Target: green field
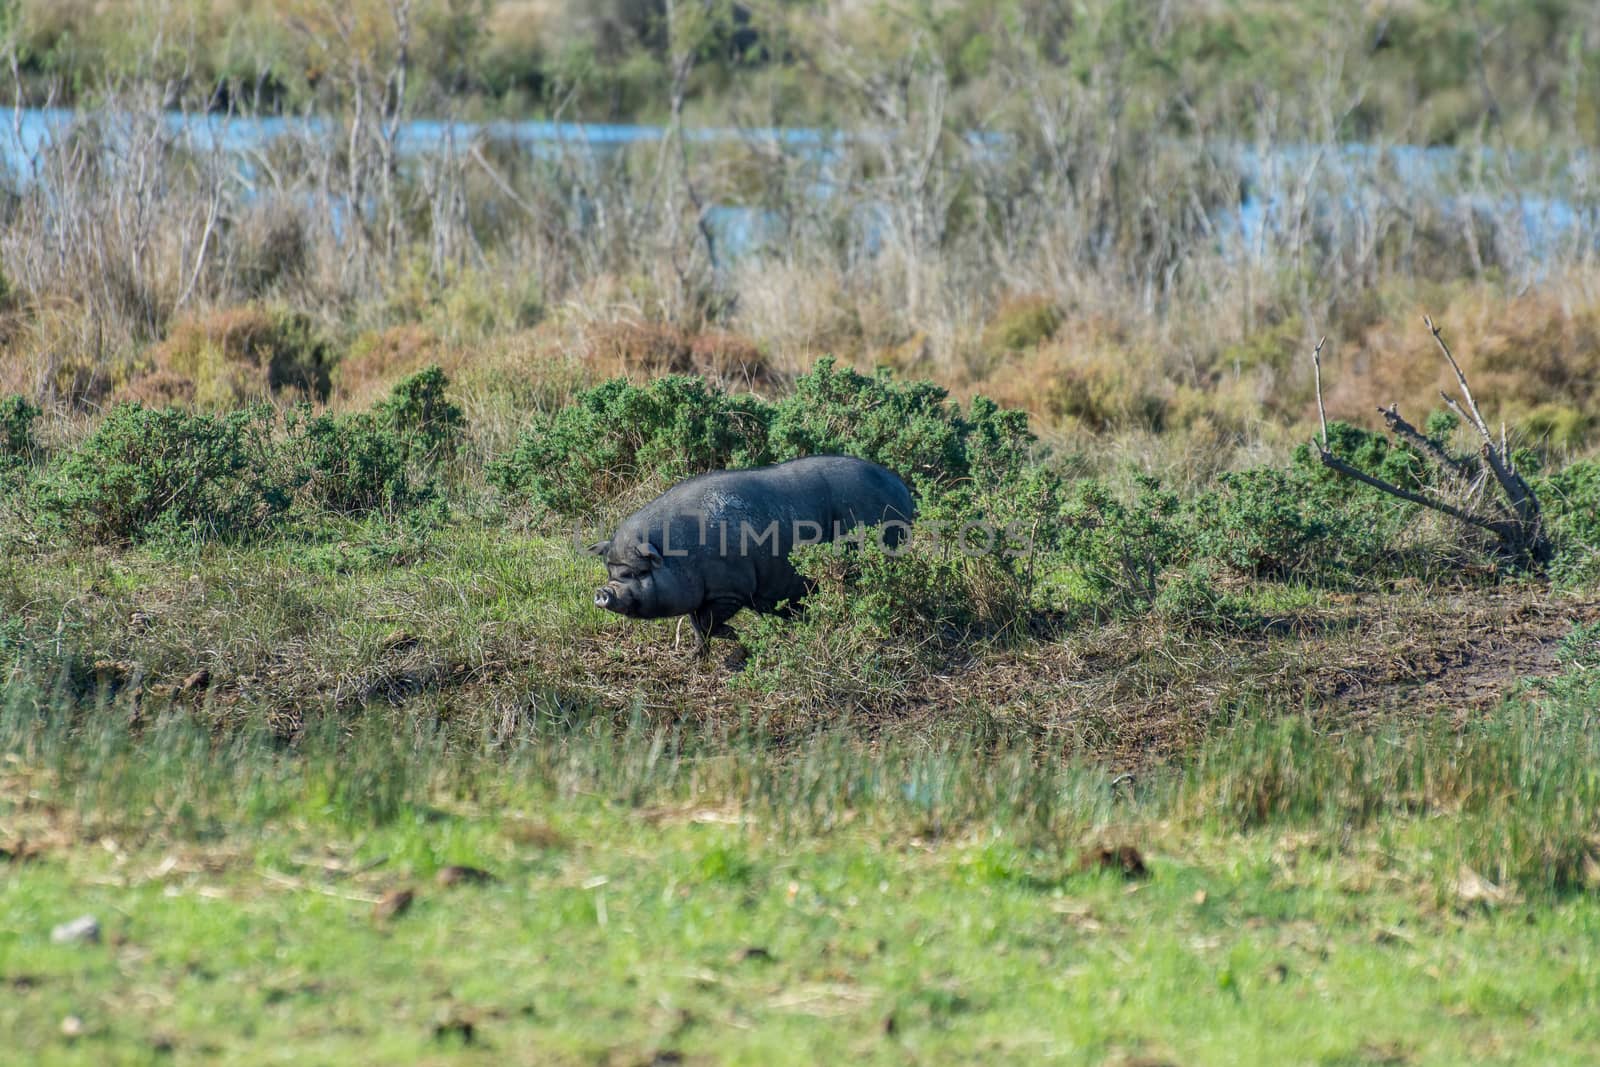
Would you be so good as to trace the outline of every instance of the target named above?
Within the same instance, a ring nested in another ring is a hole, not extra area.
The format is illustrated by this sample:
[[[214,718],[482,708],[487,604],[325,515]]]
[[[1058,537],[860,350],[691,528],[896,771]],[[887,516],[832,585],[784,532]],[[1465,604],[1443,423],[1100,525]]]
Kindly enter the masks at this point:
[[[115,830],[75,843],[70,812],[36,810],[16,825],[41,827],[41,854],[5,876],[4,1027],[30,1062],[668,1062],[958,1061],[1048,1057],[1066,1062],[1279,1063],[1583,1062],[1595,1044],[1600,907],[1591,891],[1528,904],[1462,894],[1444,858],[1459,848],[1450,813],[1382,820],[1360,830],[1288,821],[1243,832],[1139,802],[1113,807],[1104,785],[1079,783],[1073,824],[1021,835],[996,816],[938,830],[841,804],[837,826],[782,826],[782,811],[722,789],[668,790],[641,806],[624,784],[590,789],[524,780],[485,789],[495,797],[406,803],[385,826],[352,828],[303,790],[271,821],[238,821],[197,841]],[[1137,841],[1150,878],[1126,882],[1119,871],[1077,873],[1075,841]],[[104,924],[103,944],[51,945],[49,926],[88,911]],[[492,871],[494,883],[440,888],[433,874],[451,862]],[[417,887],[408,912],[376,921],[371,900],[399,886]],[[81,1019],[82,1032],[63,1037],[66,1018]]]

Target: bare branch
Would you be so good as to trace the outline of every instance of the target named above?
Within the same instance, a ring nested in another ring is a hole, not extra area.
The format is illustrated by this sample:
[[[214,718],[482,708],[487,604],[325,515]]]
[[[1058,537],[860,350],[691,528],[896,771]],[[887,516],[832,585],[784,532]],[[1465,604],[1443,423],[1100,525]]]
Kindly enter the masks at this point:
[[[175,309],[185,306],[195,289],[205,264],[211,239],[218,217],[221,201],[221,191],[214,187],[209,200],[207,216],[201,237],[192,272],[184,289],[174,305]]]
[[[1314,368],[1316,397],[1321,427],[1321,445],[1322,451],[1326,452],[1328,448],[1328,435],[1327,420],[1321,383],[1321,354],[1326,338],[1325,334],[1319,340],[1313,351],[1312,357]]]
[[[1452,517],[1465,524],[1493,534],[1503,550],[1517,558],[1538,564],[1548,562],[1553,550],[1542,529],[1538,502],[1525,481],[1509,466],[1504,426],[1498,449],[1473,398],[1465,376],[1431,318],[1425,318],[1426,325],[1457,376],[1466,409],[1448,394],[1440,393],[1446,405],[1464,420],[1470,420],[1483,438],[1482,451],[1486,464],[1505,493],[1506,502],[1491,501],[1499,517],[1487,517],[1474,510],[1486,476],[1466,459],[1452,455],[1444,446],[1425,436],[1399,414],[1396,404],[1379,409],[1392,435],[1415,448],[1456,481],[1461,503],[1453,503],[1412,491],[1365,472],[1334,455],[1329,448],[1320,379],[1320,341],[1313,355],[1318,406],[1323,425],[1323,441],[1318,450],[1322,465],[1385,494]]]
[[[1472,422],[1486,441],[1492,442],[1492,437],[1488,428],[1480,413],[1472,394],[1465,375],[1442,336],[1441,331],[1433,322],[1430,316],[1424,315],[1424,323],[1454,372]],[[1446,396],[1446,401],[1454,407],[1454,403]]]
[[[1451,516],[1463,522],[1504,537],[1504,524],[1483,518],[1443,501],[1423,496],[1366,473],[1325,449],[1319,449],[1319,457],[1323,465],[1390,495]]]
[[[1392,433],[1409,443],[1419,451],[1430,457],[1440,466],[1464,481],[1472,479],[1477,472],[1470,462],[1460,457],[1452,455],[1434,440],[1424,435],[1400,415],[1394,403],[1387,408],[1378,409]]]
[[[1530,488],[1510,465],[1503,438],[1500,449],[1496,447],[1494,439],[1473,397],[1465,375],[1431,318],[1424,316],[1426,325],[1456,375],[1465,405],[1466,411],[1446,394],[1440,393],[1446,404],[1459,415],[1469,418],[1483,439],[1482,453],[1520,522],[1529,529],[1529,543],[1544,546],[1544,540],[1538,530],[1539,518],[1539,505]]]

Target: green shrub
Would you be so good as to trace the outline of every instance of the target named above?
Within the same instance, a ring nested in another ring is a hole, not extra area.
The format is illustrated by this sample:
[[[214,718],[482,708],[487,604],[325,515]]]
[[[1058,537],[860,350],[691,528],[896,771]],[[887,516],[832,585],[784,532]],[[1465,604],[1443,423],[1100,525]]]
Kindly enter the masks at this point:
[[[1262,620],[1244,599],[1221,591],[1216,587],[1210,567],[1202,561],[1193,564],[1163,585],[1156,598],[1154,608],[1156,614],[1173,624],[1192,631],[1242,631],[1258,627]]]
[[[561,515],[590,509],[597,498],[608,498],[647,482],[665,482],[723,467],[754,465],[819,454],[848,454],[875,461],[902,475],[926,499],[971,482],[995,483],[1017,478],[1025,468],[1032,439],[1024,412],[1002,409],[984,397],[976,399],[965,414],[932,382],[897,382],[886,372],[864,376],[827,358],[796,381],[795,393],[773,404],[752,396],[735,396],[692,376],[666,376],[640,386],[615,378],[581,394],[571,406],[536,419],[509,453],[489,464],[489,480],[514,499],[528,499]]]
[[[558,514],[576,514],[609,497],[652,479],[674,479],[726,466],[766,462],[770,406],[755,397],[733,397],[693,376],[666,376],[640,386],[615,378],[579,395],[574,403],[550,415],[540,415],[522,435],[511,452],[488,465],[488,480],[514,499],[528,499]]]
[[[402,381],[373,411],[344,415],[310,415],[307,407],[296,408],[281,420],[269,405],[257,405],[224,416],[127,404],[114,409],[85,441],[68,453],[42,481],[39,506],[44,514],[85,540],[136,541],[176,536],[232,540],[258,535],[287,516],[292,507],[352,514],[402,511],[435,499],[438,460],[455,449],[464,420],[459,409],[442,396],[447,380],[434,368]]]
[[[872,460],[901,475],[926,500],[974,477],[1005,478],[1019,474],[1032,441],[1024,412],[1002,409],[986,398],[977,398],[965,416],[944,390],[928,381],[897,382],[886,369],[869,376],[839,366],[832,358],[824,358],[809,373],[797,379],[794,393],[779,402],[769,430],[773,458],[786,459],[813,454],[844,453]]]
[[[1097,612],[1117,613],[1148,610],[1158,598],[1162,573],[1181,558],[1185,541],[1177,497],[1163,488],[1157,478],[1142,475],[1137,481],[1137,494],[1131,502],[1119,501],[1100,481],[1088,478],[1073,485],[1059,515],[1058,537],[1062,559],[1081,579]]]
[[[112,410],[89,437],[67,454],[44,482],[39,507],[72,534],[90,540],[123,542],[173,536],[232,539],[247,536],[266,527],[289,508],[295,486],[277,457],[273,439],[276,418],[270,408],[261,404],[220,417],[172,408],[154,410],[126,404]]]
[[[345,514],[394,513],[421,505],[437,498],[437,475],[440,464],[457,451],[466,420],[461,408],[445,396],[449,378],[436,366],[431,366],[398,382],[387,397],[367,412],[306,417],[303,411],[289,416],[285,448],[300,464],[299,484],[303,486],[302,500],[306,506]]]
[[[0,465],[4,465],[7,460],[25,460],[32,456],[34,446],[32,432],[33,424],[42,414],[40,409],[23,396],[13,394],[0,399]]]
[[[789,700],[817,711],[868,709],[899,696],[915,679],[925,676],[951,654],[969,655],[973,640],[1003,639],[1027,620],[1027,592],[997,553],[963,554],[946,539],[914,538],[897,551],[886,550],[870,535],[859,545],[847,541],[803,547],[791,558],[813,588],[796,620],[760,615],[741,626],[751,657],[738,682],[739,687],[787,696]]]
[[[1435,484],[1435,467],[1407,445],[1395,443],[1384,434],[1366,430],[1338,420],[1328,423],[1328,446],[1330,452],[1363,472],[1404,488],[1414,490]],[[1325,467],[1309,444],[1301,444],[1294,452],[1294,466],[1313,483],[1340,485],[1342,492],[1359,495],[1378,492]],[[1430,415],[1427,432],[1442,444],[1455,427]]]
[[[8,496],[26,483],[28,466],[35,454],[35,445],[32,432],[33,424],[41,414],[41,410],[19,394],[0,398],[0,495]]]
[[[1262,468],[1223,475],[1221,488],[1202,494],[1191,508],[1197,530],[1199,551],[1247,577],[1281,580],[1310,570],[1317,562],[1317,552],[1330,531],[1320,491],[1306,481],[1282,470]]]
[[[1535,480],[1532,487],[1541,504],[1550,533],[1556,545],[1556,557],[1551,569],[1556,580],[1565,584],[1600,580],[1600,461],[1589,460],[1574,463],[1551,475]]]
[[[1425,421],[1424,430],[1425,435],[1446,448],[1460,425],[1460,418],[1454,413],[1442,407],[1431,410]]]
[[[1264,580],[1320,582],[1389,571],[1403,558],[1395,546],[1405,523],[1415,516],[1416,508],[1375,492],[1360,491],[1347,480],[1332,482],[1315,477],[1299,465],[1290,469],[1258,468],[1223,475],[1220,486],[1197,497],[1188,507],[1197,553],[1219,562],[1241,576]],[[1368,454],[1381,465],[1388,457]]]
[[[400,510],[431,498],[432,483],[415,481],[410,468],[411,442],[373,412],[339,416],[323,415],[302,419],[291,416],[288,434],[301,464],[299,477],[305,506],[346,514]]]
[[[466,423],[463,410],[445,395],[450,380],[436,364],[404,378],[393,387],[389,396],[375,407],[376,418],[402,439],[411,460],[430,463],[454,455]]]
[[[969,479],[990,487],[1009,486],[1032,471],[1032,454],[1035,437],[1030,429],[1027,414],[1024,410],[1003,408],[986,396],[973,397],[966,417],[961,420],[964,432],[967,464],[965,474]]]

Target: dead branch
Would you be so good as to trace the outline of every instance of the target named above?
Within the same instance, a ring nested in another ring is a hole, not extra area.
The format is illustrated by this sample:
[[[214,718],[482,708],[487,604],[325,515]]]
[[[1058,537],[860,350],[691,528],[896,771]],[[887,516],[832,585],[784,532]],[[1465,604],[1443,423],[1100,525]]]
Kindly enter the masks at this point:
[[[1416,450],[1432,459],[1440,466],[1464,481],[1471,481],[1478,473],[1477,468],[1467,459],[1453,455],[1446,450],[1435,440],[1424,435],[1400,415],[1394,403],[1387,407],[1378,409],[1392,433],[1408,443]]]
[[[1322,394],[1321,381],[1321,353],[1326,340],[1326,334],[1319,339],[1313,351],[1312,356],[1314,367],[1315,385],[1319,416],[1321,427],[1321,445],[1323,452],[1328,449],[1328,436],[1326,412]]]
[[[1490,430],[1482,416],[1471,392],[1465,375],[1431,318],[1425,316],[1424,322],[1456,376],[1467,413],[1483,441],[1481,451],[1496,479],[1501,486],[1520,523],[1542,539],[1539,505],[1530,488],[1513,467],[1503,436],[1498,448]],[[1450,397],[1441,394],[1449,405],[1459,413],[1462,409]]]
[[[1492,534],[1502,552],[1517,560],[1538,565],[1549,561],[1553,551],[1542,525],[1539,504],[1530,487],[1513,468],[1504,427],[1498,445],[1481,414],[1464,373],[1431,318],[1424,317],[1427,328],[1455,374],[1463,402],[1441,393],[1448,407],[1476,429],[1482,439],[1481,453],[1506,500],[1489,500],[1490,514],[1480,510],[1479,488],[1484,480],[1470,460],[1456,456],[1422,433],[1400,415],[1395,404],[1379,409],[1392,435],[1415,449],[1454,483],[1461,498],[1456,502],[1414,492],[1362,471],[1332,453],[1329,445],[1320,371],[1322,342],[1312,353],[1317,404],[1322,424],[1322,441],[1316,442],[1321,463],[1327,468],[1398,499],[1445,514],[1465,524]]]
[[[1500,533],[1500,524],[1471,513],[1445,501],[1412,492],[1378,477],[1367,474],[1328,451],[1321,451],[1320,458],[1323,464],[1339,473],[1377,489],[1387,494],[1451,516],[1463,522],[1496,534]]]
[[[1433,322],[1430,316],[1424,315],[1424,323],[1455,374],[1457,381],[1470,413],[1472,422],[1486,440],[1490,439],[1490,433],[1481,415],[1471,392],[1465,375],[1442,336],[1441,331]]]

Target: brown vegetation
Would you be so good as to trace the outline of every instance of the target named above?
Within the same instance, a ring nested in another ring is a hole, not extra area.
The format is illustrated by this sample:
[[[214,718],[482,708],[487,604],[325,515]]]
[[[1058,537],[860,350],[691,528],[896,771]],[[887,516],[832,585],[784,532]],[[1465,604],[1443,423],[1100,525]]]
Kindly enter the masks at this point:
[[[248,401],[288,395],[320,401],[329,397],[332,358],[328,347],[305,315],[251,304],[179,317],[164,340],[149,350],[150,373],[130,383],[131,391],[187,393],[195,404],[211,408],[230,408]]]
[[[778,381],[763,352],[750,338],[720,329],[692,333],[671,324],[620,319],[591,324],[582,330],[581,340],[585,369],[595,378],[620,376],[638,379],[670,374],[699,374],[723,386],[748,389],[770,389]]]
[[[169,369],[157,369],[135,377],[112,394],[111,403],[137,403],[146,407],[193,406],[196,399],[196,386],[193,379]]]
[[[453,376],[465,358],[460,349],[445,344],[435,331],[420,324],[410,323],[364,334],[356,339],[347,355],[334,368],[333,377],[339,401],[354,407],[366,407],[385,394],[395,382],[430,365],[438,365]]]

